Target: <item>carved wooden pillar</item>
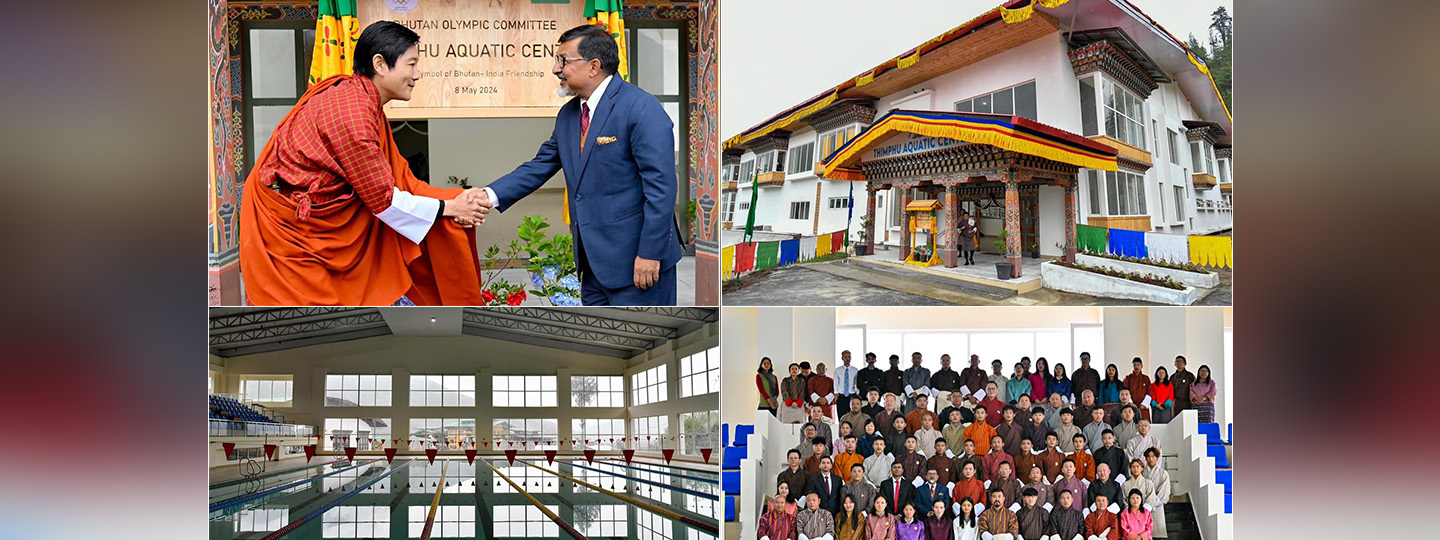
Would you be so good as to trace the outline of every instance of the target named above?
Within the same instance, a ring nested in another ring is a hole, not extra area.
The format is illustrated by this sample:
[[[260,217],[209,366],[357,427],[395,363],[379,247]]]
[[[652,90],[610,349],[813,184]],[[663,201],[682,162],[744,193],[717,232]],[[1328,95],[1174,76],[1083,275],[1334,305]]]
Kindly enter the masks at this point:
[[[912,238],[911,229],[911,225],[912,215],[906,209],[912,201],[912,191],[908,188],[901,188],[901,192],[900,211],[902,215],[900,235],[901,235],[901,243],[899,253],[899,260],[903,261],[907,259],[910,254]]]
[[[864,228],[865,235],[864,250],[866,254],[874,254],[876,213],[877,198],[876,187],[867,183],[866,222]]]
[[[1006,172],[1005,182],[1005,217],[1004,228],[1006,232],[1006,243],[1005,258],[1007,262],[1011,264],[1011,278],[1021,277],[1021,236],[1018,182],[1016,171],[1012,169]]]
[[[944,248],[941,252],[941,257],[945,267],[956,267],[958,263],[959,247],[959,219],[960,209],[958,199],[958,186],[944,186],[944,196],[943,207],[945,211],[943,231]]]
[[[1074,262],[1078,251],[1077,244],[1077,180],[1073,178],[1065,186],[1065,196],[1064,200],[1065,216],[1064,228],[1065,232],[1064,261]]]

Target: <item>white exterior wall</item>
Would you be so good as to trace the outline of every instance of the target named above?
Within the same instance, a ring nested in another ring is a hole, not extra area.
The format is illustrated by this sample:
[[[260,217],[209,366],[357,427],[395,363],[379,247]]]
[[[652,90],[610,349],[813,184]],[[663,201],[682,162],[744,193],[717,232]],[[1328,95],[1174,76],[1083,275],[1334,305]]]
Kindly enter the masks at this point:
[[[1073,133],[1082,133],[1079,87],[1060,31],[1029,42],[986,59],[877,99],[877,118],[896,108],[951,111],[957,102],[1031,81],[1036,83],[1037,112],[1039,122]],[[1154,231],[1197,234],[1231,227],[1233,213],[1228,210],[1197,210],[1196,199],[1223,201],[1219,188],[1196,192],[1189,174],[1194,170],[1182,121],[1200,119],[1176,84],[1163,84],[1145,100],[1147,143],[1154,165],[1145,175],[1146,206]],[[816,179],[811,171],[787,176],[786,186],[761,190],[756,225],[771,225],[774,231],[814,235],[814,223],[788,219],[790,201],[815,199],[815,182],[823,183],[818,208],[812,205],[812,212],[820,212],[819,234],[843,228],[847,210],[828,208],[828,198],[848,196],[848,182]],[[1056,256],[1063,254],[1054,244],[1063,244],[1063,188],[1051,187],[1040,189],[1040,245],[1042,254]],[[876,209],[876,244],[899,245],[899,223],[890,222],[891,205],[899,203],[896,190],[889,190]],[[1077,219],[1083,223],[1087,220],[1091,194],[1084,181],[1088,171],[1082,168],[1077,196]],[[857,184],[855,198],[856,214],[850,230],[859,231],[865,203],[865,192]],[[1167,129],[1175,129],[1180,143],[1179,165],[1170,164]],[[791,148],[816,140],[817,134],[808,128],[791,136]],[[1185,220],[1176,219],[1174,186],[1183,187]],[[1001,220],[984,219],[979,222],[983,235],[998,234]],[[737,204],[734,226],[743,228],[744,218]],[[749,200],[743,178],[738,201]],[[755,158],[749,152],[740,161]]]

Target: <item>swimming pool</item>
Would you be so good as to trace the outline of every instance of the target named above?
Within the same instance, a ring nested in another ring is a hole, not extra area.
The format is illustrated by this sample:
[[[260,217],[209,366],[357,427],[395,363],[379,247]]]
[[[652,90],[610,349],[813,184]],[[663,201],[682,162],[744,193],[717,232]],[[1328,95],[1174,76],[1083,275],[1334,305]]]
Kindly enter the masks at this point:
[[[628,538],[648,540],[714,540],[719,534],[719,469],[697,464],[671,465],[598,458],[592,463],[582,459],[517,458],[512,465],[504,456],[479,456],[472,465],[463,458],[414,458],[341,460],[212,484],[210,491],[210,539],[215,540],[315,539],[326,538]]]

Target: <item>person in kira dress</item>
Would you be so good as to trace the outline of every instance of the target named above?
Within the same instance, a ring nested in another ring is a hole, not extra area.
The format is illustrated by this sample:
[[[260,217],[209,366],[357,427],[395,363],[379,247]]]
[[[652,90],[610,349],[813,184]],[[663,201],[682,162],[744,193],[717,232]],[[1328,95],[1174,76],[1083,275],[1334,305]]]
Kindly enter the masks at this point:
[[[786,484],[780,483],[777,490],[777,495],[767,501],[765,511],[758,521],[757,536],[760,540],[796,540],[796,533],[795,515],[791,509],[795,503],[787,501],[788,493]]]

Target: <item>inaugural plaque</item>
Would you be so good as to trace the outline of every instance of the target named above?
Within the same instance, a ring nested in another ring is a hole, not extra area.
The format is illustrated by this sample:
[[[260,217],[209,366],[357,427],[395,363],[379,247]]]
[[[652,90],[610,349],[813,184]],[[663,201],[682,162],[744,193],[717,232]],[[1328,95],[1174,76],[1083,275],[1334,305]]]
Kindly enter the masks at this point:
[[[586,23],[580,0],[357,0],[360,28],[384,19],[405,25],[420,35],[419,47],[421,79],[417,82],[410,102],[391,101],[385,109],[391,119],[510,117],[550,117],[568,98],[557,97],[558,81],[551,72],[557,48],[556,40],[563,31]]]

